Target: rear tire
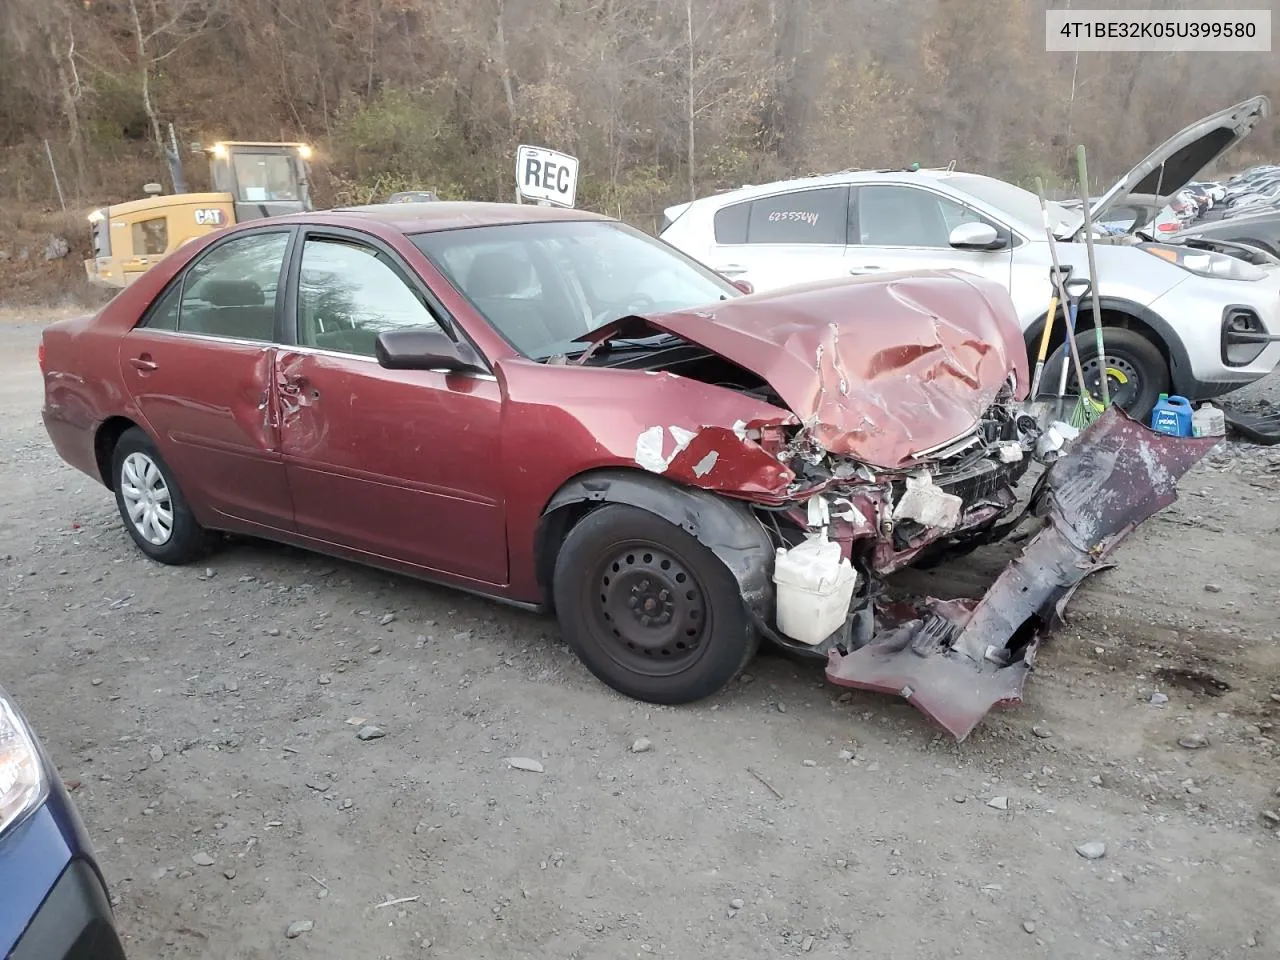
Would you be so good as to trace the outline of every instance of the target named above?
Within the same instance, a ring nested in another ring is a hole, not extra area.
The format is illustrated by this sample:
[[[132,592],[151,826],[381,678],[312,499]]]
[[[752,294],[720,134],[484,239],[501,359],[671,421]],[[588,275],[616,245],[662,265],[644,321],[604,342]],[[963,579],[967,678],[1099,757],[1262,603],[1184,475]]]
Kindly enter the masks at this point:
[[[595,509],[569,531],[556,560],[553,584],[555,604],[563,635],[587,668],[608,686],[636,700],[662,704],[682,704],[702,699],[722,689],[745,667],[760,643],[743,603],[739,585],[726,566],[707,548],[675,525],[650,512],[626,505],[610,505]]]
[[[212,542],[209,536],[196,520],[178,486],[173,473],[160,455],[149,437],[140,428],[134,427],[122,432],[112,453],[112,480],[118,508],[126,529],[141,551],[155,561],[172,565],[189,563],[207,553]]]

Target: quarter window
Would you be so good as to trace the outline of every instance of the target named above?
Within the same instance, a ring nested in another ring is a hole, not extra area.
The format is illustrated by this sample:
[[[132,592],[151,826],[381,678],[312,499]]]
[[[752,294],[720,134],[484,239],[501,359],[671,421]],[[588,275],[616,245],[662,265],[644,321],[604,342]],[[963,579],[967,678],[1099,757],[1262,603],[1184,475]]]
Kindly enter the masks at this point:
[[[181,301],[182,283],[178,281],[170,284],[160,298],[153,303],[140,325],[146,328],[173,331],[178,330],[179,310]]]
[[[400,329],[439,328],[438,320],[383,254],[365,245],[340,239],[312,237],[306,240],[303,248],[298,291],[298,341],[300,345],[371,357],[376,356],[376,339],[381,332]]]
[[[717,244],[741,244],[747,242],[748,222],[751,210],[751,202],[742,202],[721,208],[715,213],[714,224],[715,240]]]
[[[276,295],[289,237],[287,232],[269,232],[244,235],[219,245],[204,255],[189,268],[184,281],[178,328],[182,332],[254,341],[270,342],[274,339]]]

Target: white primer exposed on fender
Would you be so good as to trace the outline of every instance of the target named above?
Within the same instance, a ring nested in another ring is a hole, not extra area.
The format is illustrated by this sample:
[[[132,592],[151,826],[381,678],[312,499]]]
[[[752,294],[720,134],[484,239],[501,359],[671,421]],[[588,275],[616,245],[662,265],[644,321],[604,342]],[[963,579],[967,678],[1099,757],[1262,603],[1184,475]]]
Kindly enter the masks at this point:
[[[697,434],[682,427],[672,425],[668,429],[674,441],[674,448],[669,455],[664,455],[665,435],[663,426],[652,426],[641,432],[637,438],[635,458],[638,465],[647,470],[657,473],[664,473],[677,455],[684,450]],[[714,465],[714,461],[707,467],[708,471]]]

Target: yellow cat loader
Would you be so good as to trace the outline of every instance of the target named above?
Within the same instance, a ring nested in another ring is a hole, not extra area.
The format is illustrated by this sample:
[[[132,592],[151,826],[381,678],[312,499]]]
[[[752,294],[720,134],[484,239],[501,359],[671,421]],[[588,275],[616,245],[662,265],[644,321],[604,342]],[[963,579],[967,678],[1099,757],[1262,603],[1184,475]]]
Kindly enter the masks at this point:
[[[170,252],[192,240],[229,225],[255,219],[313,210],[308,188],[310,146],[300,143],[219,142],[204,150],[208,158],[213,192],[158,195],[159,185],[148,184],[148,198],[98,208],[89,215],[94,257],[83,262],[89,279],[96,284],[122,289]]]

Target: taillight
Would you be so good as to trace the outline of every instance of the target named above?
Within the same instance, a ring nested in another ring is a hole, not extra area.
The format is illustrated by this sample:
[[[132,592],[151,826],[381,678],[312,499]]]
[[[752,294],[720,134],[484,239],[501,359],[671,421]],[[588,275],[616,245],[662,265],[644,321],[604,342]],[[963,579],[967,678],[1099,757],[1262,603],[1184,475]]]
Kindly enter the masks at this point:
[[[42,339],[38,346],[37,356],[38,364],[42,374],[45,372],[45,346]]]

